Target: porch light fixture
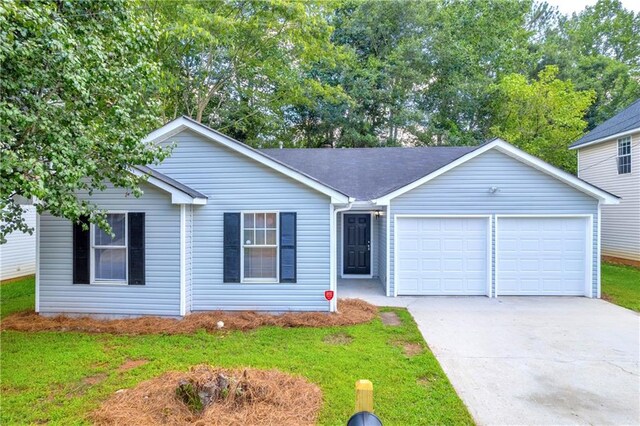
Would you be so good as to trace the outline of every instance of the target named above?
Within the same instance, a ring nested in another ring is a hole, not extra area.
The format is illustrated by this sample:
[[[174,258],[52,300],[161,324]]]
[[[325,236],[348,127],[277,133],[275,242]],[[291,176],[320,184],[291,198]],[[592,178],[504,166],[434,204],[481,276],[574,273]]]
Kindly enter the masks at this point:
[[[378,210],[374,212],[375,218],[378,219],[382,214],[382,212]]]

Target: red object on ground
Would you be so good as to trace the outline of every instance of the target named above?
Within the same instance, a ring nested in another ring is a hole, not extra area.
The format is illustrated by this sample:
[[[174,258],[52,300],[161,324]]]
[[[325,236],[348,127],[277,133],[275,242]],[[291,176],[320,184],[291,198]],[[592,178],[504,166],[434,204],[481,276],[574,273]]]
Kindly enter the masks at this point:
[[[325,298],[329,301],[331,301],[333,299],[334,295],[334,291],[330,290],[328,290],[324,292]]]

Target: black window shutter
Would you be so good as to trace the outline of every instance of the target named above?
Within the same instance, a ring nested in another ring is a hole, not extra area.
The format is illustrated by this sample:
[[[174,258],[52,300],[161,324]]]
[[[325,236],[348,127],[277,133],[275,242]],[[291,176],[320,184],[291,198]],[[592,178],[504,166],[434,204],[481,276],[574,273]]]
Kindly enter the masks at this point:
[[[296,212],[284,212],[280,214],[280,282],[287,283],[296,283],[297,264],[296,257],[296,236],[297,232],[296,227]]]
[[[145,285],[145,213],[141,213],[129,212],[128,218],[128,285]]]
[[[88,217],[84,216],[79,219],[79,222],[73,224],[73,284],[90,284],[90,234]],[[87,229],[83,229],[83,224],[87,225]]]
[[[240,282],[241,244],[241,218],[240,213],[224,213],[224,220],[223,245],[224,249],[223,260],[223,281],[226,283],[235,283]]]

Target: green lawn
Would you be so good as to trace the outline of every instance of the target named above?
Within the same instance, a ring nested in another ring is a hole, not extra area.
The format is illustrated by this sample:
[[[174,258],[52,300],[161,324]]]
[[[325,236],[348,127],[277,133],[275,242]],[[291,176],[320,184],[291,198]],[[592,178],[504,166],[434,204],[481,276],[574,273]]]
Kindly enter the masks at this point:
[[[34,308],[35,280],[34,276],[30,276],[22,279],[8,281],[0,285],[0,319],[12,313]]]
[[[170,370],[185,370],[194,364],[205,363],[226,367],[252,366],[258,368],[275,368],[303,376],[322,387],[325,403],[318,423],[325,425],[344,425],[354,408],[354,381],[365,378],[373,381],[375,411],[387,425],[452,424],[473,424],[472,419],[426,345],[422,353],[411,357],[404,354],[398,342],[424,342],[411,316],[403,309],[394,309],[403,321],[400,327],[384,326],[378,318],[369,324],[348,327],[287,329],[266,327],[249,332],[232,332],[224,334],[207,334],[203,332],[185,336],[138,336],[134,337],[57,332],[25,333],[9,331],[1,332],[0,382],[2,397],[0,424],[48,423],[55,424],[76,424],[86,422],[86,415],[116,390],[129,387]],[[2,315],[33,306],[33,279],[28,279],[1,286]],[[323,342],[325,337],[337,333],[346,333],[354,340],[347,344],[332,344]],[[149,360],[147,364],[125,371],[117,371],[126,360]]]
[[[616,304],[635,311],[640,312],[640,269],[634,267],[603,263],[602,266],[602,297]]]

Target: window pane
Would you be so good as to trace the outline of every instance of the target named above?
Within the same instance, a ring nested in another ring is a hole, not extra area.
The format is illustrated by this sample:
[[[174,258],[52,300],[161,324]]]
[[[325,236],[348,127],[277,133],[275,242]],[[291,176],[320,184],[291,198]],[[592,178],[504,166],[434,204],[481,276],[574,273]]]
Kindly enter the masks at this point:
[[[126,278],[126,249],[95,249],[95,278],[98,280],[120,280],[124,281]]]
[[[276,279],[276,248],[252,248],[244,248],[244,277],[249,278]]]
[[[266,244],[271,245],[275,245],[276,243],[276,231],[274,230],[267,230],[266,233]]]
[[[250,245],[255,244],[254,237],[254,231],[252,230],[245,230],[244,233],[244,244],[246,245]]]
[[[115,236],[113,239],[106,233],[97,226],[94,227],[94,245],[101,246],[107,246],[111,245],[118,246],[122,246],[126,245],[125,232],[125,226],[126,214],[107,214],[107,221],[110,225]]]
[[[244,228],[247,229],[254,228],[254,214],[250,213],[246,213],[245,215],[244,213]]]
[[[276,214],[274,213],[270,213],[266,214],[266,227],[269,228],[275,229],[276,227]]]
[[[256,230],[256,244],[259,245],[264,245],[265,243],[265,231],[263,230]]]
[[[259,213],[255,215],[255,227],[258,228],[264,228],[265,226],[265,214],[261,213]]]

